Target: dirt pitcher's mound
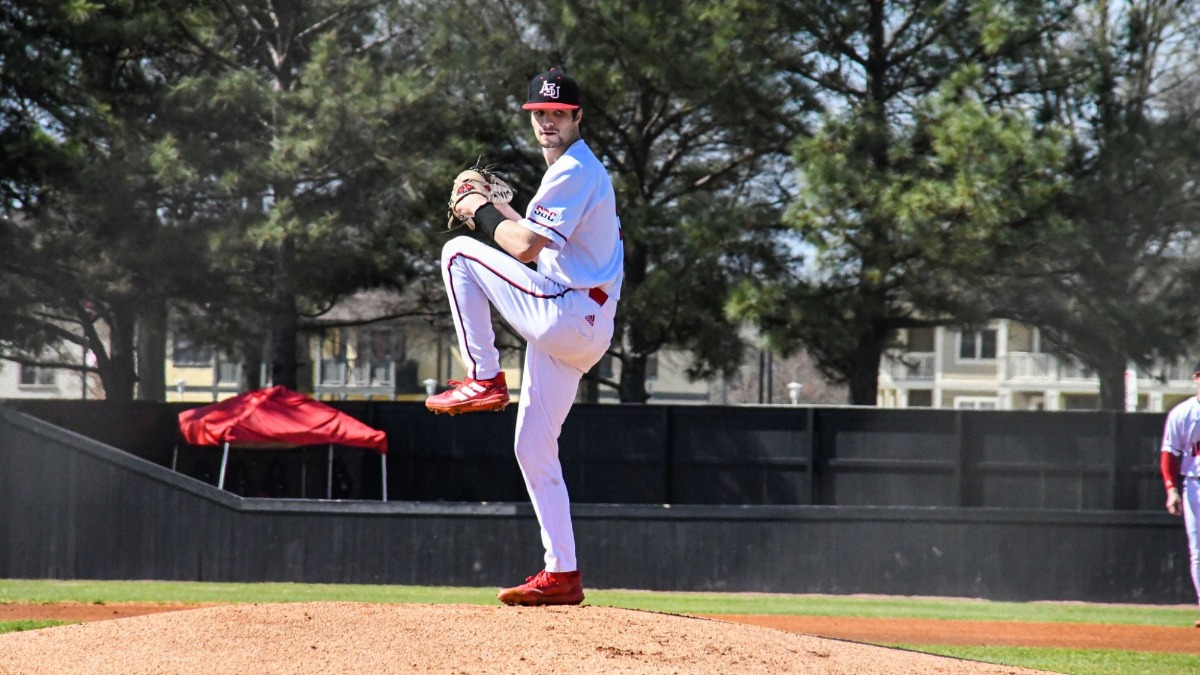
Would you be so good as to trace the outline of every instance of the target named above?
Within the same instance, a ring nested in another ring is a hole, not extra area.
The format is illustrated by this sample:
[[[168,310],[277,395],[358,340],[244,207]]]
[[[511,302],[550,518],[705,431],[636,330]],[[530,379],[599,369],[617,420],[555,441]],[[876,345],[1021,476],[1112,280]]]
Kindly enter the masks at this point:
[[[221,606],[140,616],[0,635],[0,673],[38,674],[219,673],[603,673],[842,673],[858,675],[869,673],[1031,673],[1036,671],[964,661],[713,620],[603,607],[534,608],[323,602]]]

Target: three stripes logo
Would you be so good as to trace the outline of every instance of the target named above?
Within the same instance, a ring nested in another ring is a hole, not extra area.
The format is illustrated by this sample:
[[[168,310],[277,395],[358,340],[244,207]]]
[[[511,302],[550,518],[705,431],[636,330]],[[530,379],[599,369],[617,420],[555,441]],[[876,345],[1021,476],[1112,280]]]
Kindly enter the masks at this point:
[[[486,387],[476,381],[472,381],[457,389],[452,392],[452,396],[459,401],[464,401],[478,396],[482,394],[486,391]]]

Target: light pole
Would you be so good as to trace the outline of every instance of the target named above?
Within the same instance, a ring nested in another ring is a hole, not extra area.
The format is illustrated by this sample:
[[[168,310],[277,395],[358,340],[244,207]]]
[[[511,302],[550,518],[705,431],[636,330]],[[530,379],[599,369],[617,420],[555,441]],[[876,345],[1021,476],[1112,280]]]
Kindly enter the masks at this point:
[[[802,383],[792,381],[786,385],[792,405],[797,405],[798,403],[800,393],[803,387]]]

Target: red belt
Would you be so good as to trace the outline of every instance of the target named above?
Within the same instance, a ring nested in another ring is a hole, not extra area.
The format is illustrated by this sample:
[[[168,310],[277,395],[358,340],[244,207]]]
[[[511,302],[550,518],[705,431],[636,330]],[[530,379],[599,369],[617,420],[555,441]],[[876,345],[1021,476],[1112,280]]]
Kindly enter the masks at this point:
[[[588,296],[599,305],[603,306],[608,298],[608,294],[599,288],[591,288],[588,292]]]

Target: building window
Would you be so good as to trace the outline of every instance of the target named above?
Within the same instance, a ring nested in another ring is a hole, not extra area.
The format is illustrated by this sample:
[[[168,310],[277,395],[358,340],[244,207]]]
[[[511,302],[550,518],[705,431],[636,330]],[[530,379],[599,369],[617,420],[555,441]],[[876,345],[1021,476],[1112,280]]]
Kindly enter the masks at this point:
[[[173,365],[186,367],[211,366],[213,359],[213,349],[211,345],[207,345],[186,336],[176,335],[173,337],[172,354]]]
[[[328,328],[321,335],[321,362],[320,385],[345,385],[394,387],[394,367],[398,360],[403,360],[406,349],[404,335],[393,326],[362,328]]]
[[[994,360],[996,357],[997,329],[987,329],[980,331],[964,331],[959,334],[959,345],[958,356],[959,360]]]
[[[358,379],[360,383],[376,386],[393,384],[393,364],[404,356],[405,348],[403,336],[391,327],[375,327],[360,333],[359,361],[356,365],[358,370]]]
[[[919,352],[926,353],[935,351],[935,331],[931,328],[912,328],[907,330],[906,339],[906,350],[910,352]]]
[[[25,386],[53,386],[55,383],[55,369],[27,365],[21,364],[19,373],[20,385]]]
[[[338,385],[345,384],[346,378],[346,361],[354,357],[349,351],[342,329],[333,328],[323,333],[321,339],[321,363],[320,384]]]
[[[218,361],[217,372],[217,382],[224,384],[239,384],[241,379],[241,364],[228,358],[222,358]]]

